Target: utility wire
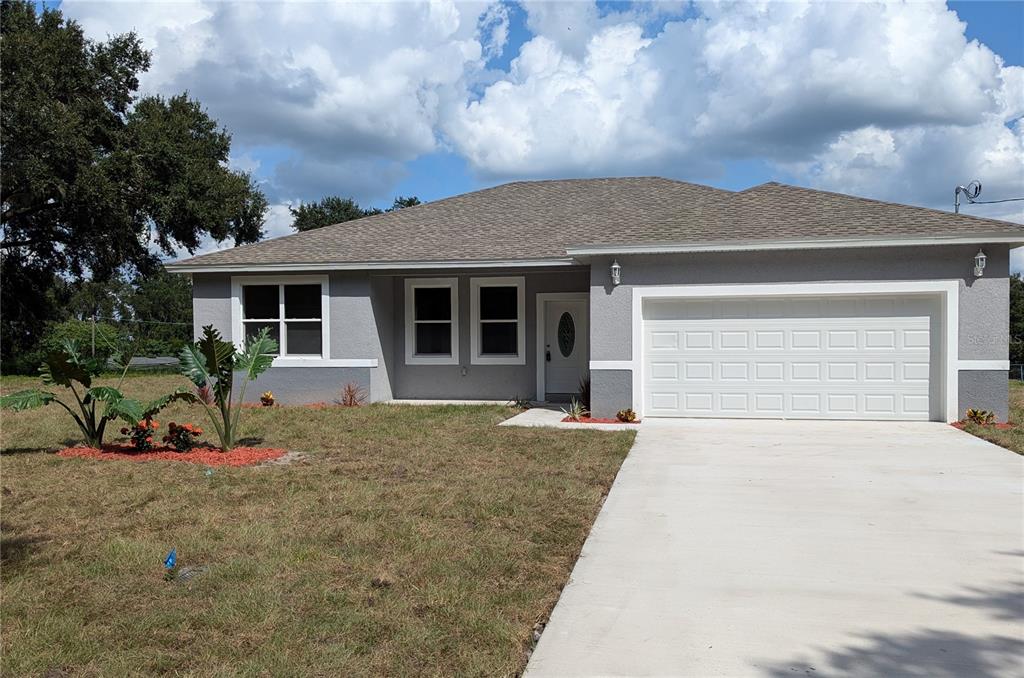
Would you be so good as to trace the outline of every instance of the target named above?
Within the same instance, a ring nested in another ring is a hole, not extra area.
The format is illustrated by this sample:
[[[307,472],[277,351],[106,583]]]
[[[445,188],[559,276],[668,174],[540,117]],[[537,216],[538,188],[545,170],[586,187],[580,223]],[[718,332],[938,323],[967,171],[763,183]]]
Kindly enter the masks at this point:
[[[187,326],[191,327],[192,323],[183,322],[163,321],[117,318],[98,315],[93,317],[97,320],[104,320],[116,322],[127,322],[151,324]]]

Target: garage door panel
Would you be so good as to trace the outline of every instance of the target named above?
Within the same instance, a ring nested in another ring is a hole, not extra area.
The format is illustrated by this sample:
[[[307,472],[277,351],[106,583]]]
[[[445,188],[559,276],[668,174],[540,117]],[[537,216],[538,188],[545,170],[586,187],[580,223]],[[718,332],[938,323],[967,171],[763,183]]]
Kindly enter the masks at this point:
[[[703,300],[696,309],[683,302],[660,299],[655,319],[645,319],[644,405],[649,416],[704,416],[899,419],[928,419],[930,410],[931,334],[937,302],[922,298],[830,299],[799,299],[745,300],[741,303]]]

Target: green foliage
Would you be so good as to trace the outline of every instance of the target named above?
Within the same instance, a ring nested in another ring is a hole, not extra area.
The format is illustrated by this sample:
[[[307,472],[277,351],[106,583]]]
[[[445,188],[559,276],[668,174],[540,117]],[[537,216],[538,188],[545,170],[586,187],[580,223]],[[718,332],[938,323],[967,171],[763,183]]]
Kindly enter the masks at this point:
[[[212,392],[213,402],[209,404],[202,399],[196,399],[205,409],[218,436],[222,451],[229,451],[235,446],[239,422],[247,385],[270,367],[279,347],[265,328],[239,352],[231,342],[223,340],[220,333],[208,324],[204,329],[200,340],[183,348],[180,355],[181,371],[198,389],[208,389]],[[233,398],[234,376],[236,370],[242,374],[241,387],[237,399]]]
[[[391,207],[386,210],[381,210],[377,208],[361,208],[352,198],[343,198],[339,196],[328,196],[319,201],[304,204],[300,203],[297,208],[289,208],[294,218],[293,228],[298,231],[306,231],[329,225],[355,220],[360,218],[397,210],[422,204],[420,200],[414,196],[409,197],[399,196],[395,198]]]
[[[56,395],[51,392],[43,391],[36,389],[29,389],[16,392],[0,398],[0,402],[4,408],[9,409],[15,412],[42,407],[51,403],[56,399]]]
[[[176,356],[192,339],[192,281],[186,276],[168,273],[162,269],[156,273],[139,279],[127,302],[130,316],[137,322],[125,322],[126,326],[137,339],[136,354],[148,356]]]
[[[64,18],[59,10],[43,8],[38,14],[34,2],[6,0],[0,5],[0,63],[4,100],[0,112],[0,176],[0,213],[4,316],[0,356],[5,371],[22,370],[49,322],[67,319],[72,286],[87,278],[100,285],[133,270],[147,276],[158,268],[158,250],[170,256],[180,247],[192,252],[207,234],[218,241],[251,242],[259,240],[267,202],[249,175],[228,169],[230,136],[188,95],[137,98],[138,75],[149,68],[150,57],[135,34],[114,35],[104,42],[88,41],[79,25]],[[77,305],[104,306],[101,293]]]
[[[1010,352],[1010,363],[1024,363],[1024,280],[1018,272],[1010,276],[1010,316],[1009,320]]]
[[[171,402],[178,400],[195,402],[197,397],[189,391],[181,389],[145,405],[138,400],[127,398],[118,387],[92,386],[92,380],[106,368],[106,359],[85,355],[76,339],[65,339],[60,348],[49,352],[40,368],[43,383],[50,386],[61,386],[69,391],[74,400],[63,400],[55,393],[38,389],[23,390],[0,398],[0,408],[19,411],[41,407],[55,403],[71,415],[89,446],[101,447],[107,423],[120,418],[134,426],[142,419],[150,417]],[[123,358],[118,355],[113,359],[124,362]]]
[[[92,333],[93,325],[92,321],[72,320],[54,324],[49,326],[42,337],[41,346],[46,354],[61,350],[67,341],[73,341],[85,351],[91,355],[92,349]],[[123,334],[122,329],[112,324],[98,321],[95,325],[95,343],[97,356],[108,358],[120,348],[126,344],[128,338]]]

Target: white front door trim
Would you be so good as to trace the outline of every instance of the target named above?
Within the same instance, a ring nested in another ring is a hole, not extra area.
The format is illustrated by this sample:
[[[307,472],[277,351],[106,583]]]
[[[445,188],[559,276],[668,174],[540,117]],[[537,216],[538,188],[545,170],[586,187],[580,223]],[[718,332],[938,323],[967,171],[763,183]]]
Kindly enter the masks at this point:
[[[762,284],[650,286],[632,288],[632,394],[633,408],[640,417],[644,417],[643,380],[643,301],[649,298],[699,298],[793,296],[871,295],[936,294],[940,296],[943,333],[942,342],[943,378],[942,391],[945,402],[944,410],[947,422],[958,420],[958,369],[960,362],[958,358],[959,330],[958,308],[959,280],[930,280],[925,281],[851,282],[772,283]]]
[[[550,301],[589,301],[589,292],[578,292],[576,293],[536,293],[536,300],[536,384],[536,399],[543,402],[546,398],[545,379],[546,362],[545,357],[545,340],[546,320],[545,313],[546,303]],[[588,329],[588,335],[585,339],[589,352],[590,338]],[[587,310],[589,314],[589,302]]]

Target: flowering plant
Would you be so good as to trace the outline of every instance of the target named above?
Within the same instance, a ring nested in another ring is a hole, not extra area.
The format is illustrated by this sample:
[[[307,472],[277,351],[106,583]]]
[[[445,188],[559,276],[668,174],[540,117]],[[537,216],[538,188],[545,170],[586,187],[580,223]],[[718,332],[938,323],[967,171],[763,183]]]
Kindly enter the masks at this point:
[[[275,400],[273,392],[268,390],[268,391],[262,393],[260,397],[260,401],[263,407],[273,407]]]
[[[120,429],[121,435],[128,435],[134,448],[141,451],[151,450],[153,446],[153,435],[159,427],[159,422],[149,417],[143,419],[131,428],[125,427]]]
[[[197,445],[197,437],[203,434],[202,429],[190,423],[180,424],[170,422],[168,426],[168,433],[162,438],[162,442],[170,445],[180,452],[187,452]]]

